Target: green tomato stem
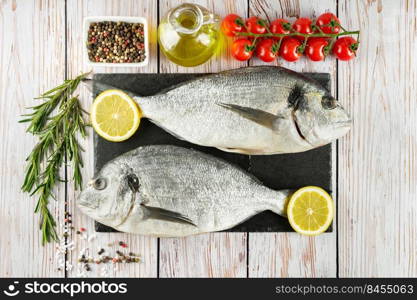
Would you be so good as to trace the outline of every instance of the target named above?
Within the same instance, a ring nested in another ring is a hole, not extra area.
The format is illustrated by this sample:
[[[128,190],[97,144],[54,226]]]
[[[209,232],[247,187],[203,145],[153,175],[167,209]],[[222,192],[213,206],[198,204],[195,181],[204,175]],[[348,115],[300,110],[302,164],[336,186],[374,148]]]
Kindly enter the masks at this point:
[[[341,28],[343,31],[343,32],[347,32],[347,31],[340,23],[336,22],[335,23],[335,28],[336,26]]]
[[[353,35],[358,35],[359,37],[360,31],[344,31],[344,32],[332,34],[321,33],[305,34],[297,32],[294,32],[286,34],[279,34],[271,33],[257,34],[249,32],[240,32],[236,33],[238,37],[239,36],[250,36],[258,38],[269,37],[276,37],[280,38],[287,37],[296,36],[300,36],[308,38],[315,37],[336,38],[340,36]]]
[[[326,56],[330,53],[333,47],[336,40],[336,38],[333,38],[330,42],[328,46],[325,47],[324,54]]]

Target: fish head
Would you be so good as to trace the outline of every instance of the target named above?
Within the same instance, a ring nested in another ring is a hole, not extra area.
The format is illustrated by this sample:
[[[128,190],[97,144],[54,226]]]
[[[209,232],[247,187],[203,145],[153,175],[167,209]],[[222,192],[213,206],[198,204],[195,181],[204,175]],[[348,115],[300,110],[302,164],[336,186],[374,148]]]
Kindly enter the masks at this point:
[[[114,228],[124,222],[132,209],[135,201],[136,192],[132,188],[129,179],[131,175],[130,167],[125,164],[113,163],[106,164],[98,174],[91,180],[86,188],[81,193],[77,200],[77,204],[82,212],[99,222]]]
[[[305,92],[294,109],[293,114],[294,123],[300,136],[312,146],[317,147],[327,144],[345,135],[350,130],[352,121],[349,115],[338,101],[327,92],[314,90],[316,91]]]

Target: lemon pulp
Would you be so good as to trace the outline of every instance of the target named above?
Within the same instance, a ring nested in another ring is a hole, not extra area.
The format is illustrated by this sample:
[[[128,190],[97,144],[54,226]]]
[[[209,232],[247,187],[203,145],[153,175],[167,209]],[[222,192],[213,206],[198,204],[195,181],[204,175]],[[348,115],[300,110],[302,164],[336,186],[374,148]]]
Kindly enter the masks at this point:
[[[134,134],[139,127],[141,114],[139,109],[134,100],[125,93],[119,90],[108,90],[101,93],[95,100],[91,112],[91,119],[93,127],[98,134],[107,140],[118,142],[126,140]]]
[[[302,234],[309,235],[317,235],[327,230],[331,223],[334,215],[334,204],[332,199],[328,193],[319,187],[309,186],[298,190],[292,195],[289,201],[287,209],[287,215],[290,223],[294,230]]]

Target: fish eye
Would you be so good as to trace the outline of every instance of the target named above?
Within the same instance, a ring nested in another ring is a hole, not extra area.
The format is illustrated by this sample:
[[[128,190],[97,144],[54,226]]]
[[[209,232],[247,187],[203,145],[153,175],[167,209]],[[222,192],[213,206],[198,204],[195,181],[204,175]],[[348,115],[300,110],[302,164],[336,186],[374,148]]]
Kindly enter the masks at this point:
[[[322,104],[323,108],[330,110],[333,109],[337,106],[337,100],[331,96],[323,96],[322,99]]]
[[[102,190],[106,188],[107,184],[107,181],[103,178],[99,178],[95,179],[93,183],[93,187],[98,190]]]

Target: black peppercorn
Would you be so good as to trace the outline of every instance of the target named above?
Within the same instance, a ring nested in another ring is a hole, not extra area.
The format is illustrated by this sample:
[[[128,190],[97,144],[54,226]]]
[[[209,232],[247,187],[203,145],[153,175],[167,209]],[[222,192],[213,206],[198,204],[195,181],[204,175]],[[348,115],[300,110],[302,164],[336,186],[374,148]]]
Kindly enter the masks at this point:
[[[104,21],[91,23],[88,30],[88,41],[87,46],[89,60],[96,62],[107,62],[118,63],[123,62],[127,63],[132,62],[138,63],[144,61],[146,57],[144,53],[144,25],[139,23],[113,22]]]

